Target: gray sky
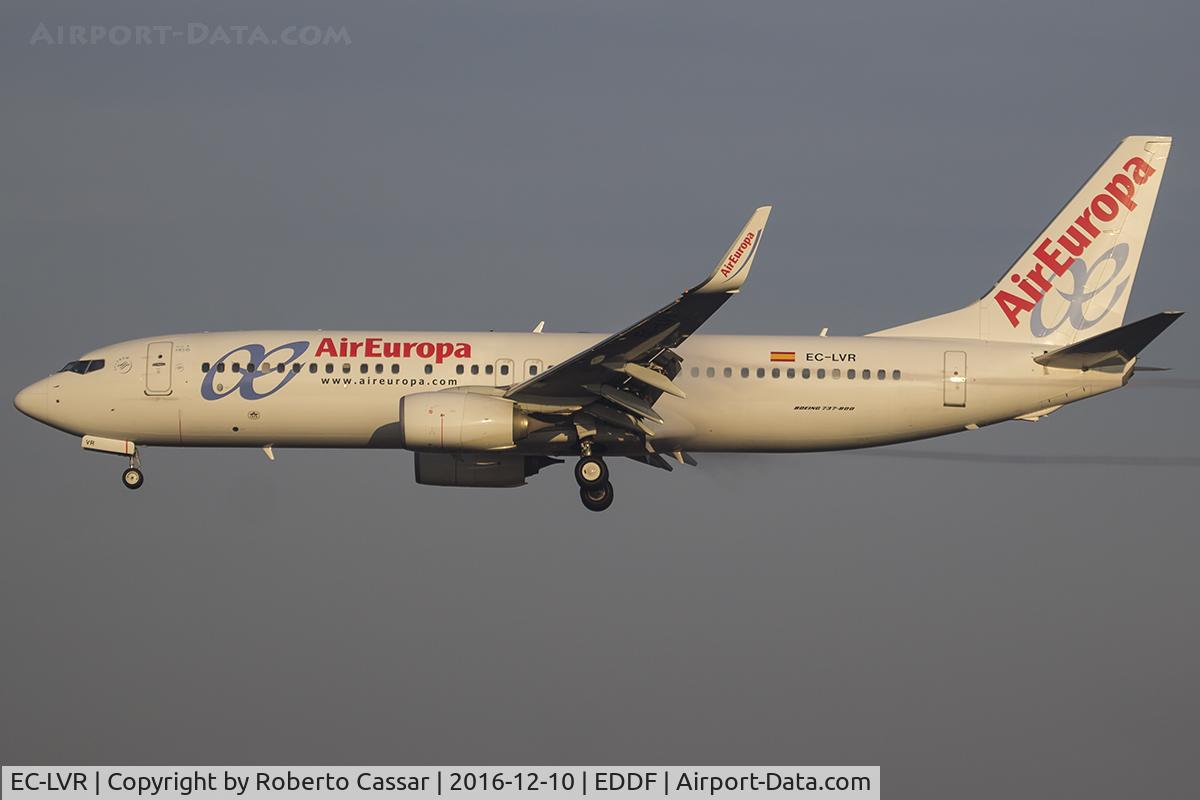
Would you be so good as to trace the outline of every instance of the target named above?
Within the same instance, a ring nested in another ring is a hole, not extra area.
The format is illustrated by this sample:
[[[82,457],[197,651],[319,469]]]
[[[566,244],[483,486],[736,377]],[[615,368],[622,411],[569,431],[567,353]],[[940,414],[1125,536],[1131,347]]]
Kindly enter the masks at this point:
[[[0,560],[0,754],[10,762],[472,762],[881,763],[889,797],[1167,795],[1194,781],[1200,652],[1196,631],[1197,326],[1189,315],[1150,348],[1146,362],[1176,369],[1032,424],[1017,423],[872,454],[701,458],[701,468],[670,473],[614,463],[617,504],[601,516],[582,510],[568,469],[550,470],[519,491],[415,487],[408,453],[283,451],[273,465],[257,451],[148,450],[146,487],[135,495],[118,486],[120,465],[10,410],[0,420],[9,451],[0,491],[6,518]],[[0,14],[0,220],[6,396],[94,346],[163,332],[276,327],[419,329],[607,330],[636,320],[703,276],[757,204],[776,206],[751,282],[705,329],[731,333],[861,333],[957,307],[985,291],[1124,134],[1167,133],[1177,137],[1128,314],[1198,308],[1194,218],[1200,194],[1195,2],[1116,3],[601,3],[6,3]],[[325,47],[29,45],[38,24],[261,26],[269,37],[290,25],[345,26],[352,43]]]

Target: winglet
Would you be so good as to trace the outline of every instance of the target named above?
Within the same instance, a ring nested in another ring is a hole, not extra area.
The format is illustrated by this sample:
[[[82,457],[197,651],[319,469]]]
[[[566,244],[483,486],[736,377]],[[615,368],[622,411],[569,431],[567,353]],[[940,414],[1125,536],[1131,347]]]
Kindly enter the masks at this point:
[[[706,281],[692,289],[692,293],[733,293],[739,291],[748,276],[768,218],[772,209],[772,206],[762,206],[755,211],[747,223]]]

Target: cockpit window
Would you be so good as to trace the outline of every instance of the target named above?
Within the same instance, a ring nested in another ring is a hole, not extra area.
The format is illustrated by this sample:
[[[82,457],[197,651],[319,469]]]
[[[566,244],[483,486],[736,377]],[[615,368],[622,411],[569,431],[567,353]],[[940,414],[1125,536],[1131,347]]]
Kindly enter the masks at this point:
[[[89,360],[78,360],[67,363],[59,372],[70,372],[78,374],[84,374],[101,370],[105,365],[105,359],[93,359]]]

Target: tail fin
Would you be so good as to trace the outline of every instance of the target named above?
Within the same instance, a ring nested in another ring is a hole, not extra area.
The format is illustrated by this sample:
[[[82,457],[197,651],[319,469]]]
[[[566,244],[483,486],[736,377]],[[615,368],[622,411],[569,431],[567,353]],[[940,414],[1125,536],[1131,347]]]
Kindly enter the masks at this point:
[[[1136,136],[1125,138],[1114,151],[991,290],[978,302],[953,312],[884,330],[871,335],[890,336],[969,338],[1062,346],[1121,326],[1126,309],[1172,139],[1164,136]]]

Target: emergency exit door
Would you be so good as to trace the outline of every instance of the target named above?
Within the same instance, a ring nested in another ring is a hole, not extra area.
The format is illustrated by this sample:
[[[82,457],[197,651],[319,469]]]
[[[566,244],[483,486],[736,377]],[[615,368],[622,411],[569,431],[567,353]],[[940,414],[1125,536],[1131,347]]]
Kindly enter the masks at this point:
[[[962,351],[946,351],[944,355],[944,405],[950,407],[965,407],[966,401],[967,373],[966,368],[966,353]]]
[[[168,341],[150,343],[147,348],[146,371],[146,385],[145,394],[150,395],[167,395],[171,394],[173,342]]]

